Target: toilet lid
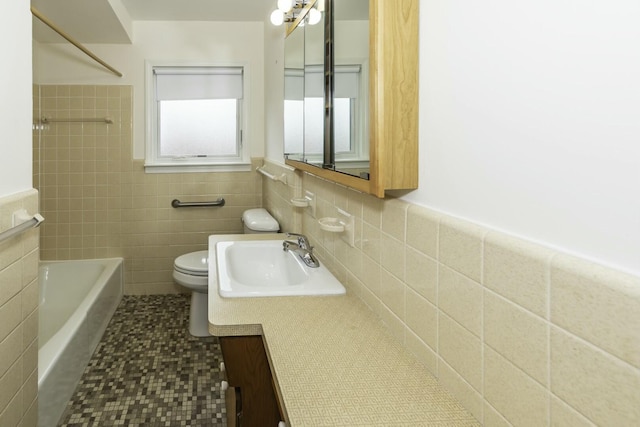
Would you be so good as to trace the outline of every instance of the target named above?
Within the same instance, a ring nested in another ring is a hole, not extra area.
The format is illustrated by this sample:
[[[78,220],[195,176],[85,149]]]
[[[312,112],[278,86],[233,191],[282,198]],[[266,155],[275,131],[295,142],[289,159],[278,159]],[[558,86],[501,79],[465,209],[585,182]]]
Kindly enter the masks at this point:
[[[174,262],[174,269],[183,273],[198,276],[208,276],[208,251],[204,250],[185,254],[176,258]]]

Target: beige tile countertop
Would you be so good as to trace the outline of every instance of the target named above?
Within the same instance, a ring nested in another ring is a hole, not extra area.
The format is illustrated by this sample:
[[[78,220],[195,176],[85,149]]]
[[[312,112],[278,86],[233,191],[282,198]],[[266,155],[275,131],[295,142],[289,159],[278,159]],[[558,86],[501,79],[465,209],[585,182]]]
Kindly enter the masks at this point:
[[[287,426],[371,426],[375,425],[396,426],[479,426],[476,420],[447,392],[440,386],[432,375],[390,335],[375,314],[358,298],[352,295],[338,296],[239,298],[221,298],[217,292],[215,262],[211,262],[209,278],[209,330],[215,336],[263,335],[278,393],[285,409]],[[272,239],[283,239],[283,235],[255,235],[214,235],[209,237],[210,259],[215,260],[215,245],[218,241]]]

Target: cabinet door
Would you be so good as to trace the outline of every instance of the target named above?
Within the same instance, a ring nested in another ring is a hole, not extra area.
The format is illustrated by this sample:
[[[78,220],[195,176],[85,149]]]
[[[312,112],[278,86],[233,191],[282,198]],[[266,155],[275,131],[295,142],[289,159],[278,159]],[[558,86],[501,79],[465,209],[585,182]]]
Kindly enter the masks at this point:
[[[360,123],[366,123],[366,131],[360,131],[362,138],[368,138],[369,162],[368,174],[361,161],[344,164],[334,170],[316,167],[305,162],[286,159],[286,164],[320,177],[384,199],[386,190],[407,190],[418,188],[418,81],[419,39],[418,16],[419,0],[369,0],[369,22],[368,91],[366,95],[369,105],[367,119],[361,119]],[[350,25],[355,28],[358,23],[341,22],[340,25]],[[359,116],[354,112],[354,123]],[[358,131],[356,127],[352,132],[356,136]],[[342,52],[340,56],[347,57],[347,53]],[[352,149],[357,152],[357,145]],[[352,96],[347,93],[344,98]]]
[[[237,427],[250,427],[277,426],[283,418],[274,388],[272,375],[261,336],[241,336],[237,337],[219,337],[227,374],[228,384],[235,389],[234,395],[236,401],[232,408],[241,408],[240,417],[232,416],[237,422]]]

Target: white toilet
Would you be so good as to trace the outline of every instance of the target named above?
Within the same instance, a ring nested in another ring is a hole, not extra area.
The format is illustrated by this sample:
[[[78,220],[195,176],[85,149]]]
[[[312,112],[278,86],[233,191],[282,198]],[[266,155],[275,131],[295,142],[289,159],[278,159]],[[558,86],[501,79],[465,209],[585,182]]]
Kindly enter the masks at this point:
[[[208,250],[203,250],[182,255],[176,258],[174,262],[173,278],[176,282],[192,291],[189,325],[189,331],[191,335],[199,337],[209,336],[208,327]],[[246,210],[243,214],[244,234],[269,233],[279,232],[279,224],[265,209],[259,208]]]

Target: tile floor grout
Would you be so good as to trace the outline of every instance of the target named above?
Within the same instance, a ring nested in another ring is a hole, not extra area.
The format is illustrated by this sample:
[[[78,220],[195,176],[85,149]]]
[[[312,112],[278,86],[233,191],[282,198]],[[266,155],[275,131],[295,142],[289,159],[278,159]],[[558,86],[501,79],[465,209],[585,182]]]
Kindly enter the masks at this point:
[[[189,295],[155,295],[151,296],[125,296],[120,304],[63,414],[59,426],[69,427],[98,425],[153,426],[225,426],[224,398],[220,390],[222,375],[219,368],[222,357],[218,341],[215,337],[199,338],[193,337],[188,333]]]

